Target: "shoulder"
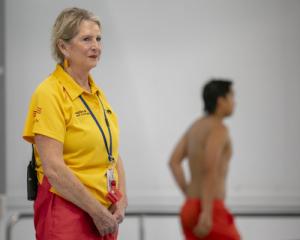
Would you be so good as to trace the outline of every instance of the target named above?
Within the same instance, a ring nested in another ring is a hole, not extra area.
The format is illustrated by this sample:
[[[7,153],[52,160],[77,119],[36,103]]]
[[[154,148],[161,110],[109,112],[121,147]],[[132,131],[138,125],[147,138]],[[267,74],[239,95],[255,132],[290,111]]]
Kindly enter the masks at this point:
[[[228,129],[225,124],[221,122],[218,122],[214,124],[213,129],[213,130],[221,133],[226,134],[228,133]]]
[[[192,130],[198,129],[207,132],[208,134],[211,133],[211,134],[215,133],[224,134],[228,134],[228,130],[225,124],[222,122],[207,118],[208,117],[200,117],[194,121],[189,129],[189,130],[193,129]]]
[[[213,138],[217,138],[218,139],[221,141],[226,141],[228,137],[229,133],[228,135],[228,129],[224,123],[220,122],[216,122],[212,124],[211,130],[209,135]]]
[[[39,84],[35,90],[33,94],[33,97],[42,98],[57,98],[57,96],[61,95],[62,90],[63,92],[63,87],[57,79],[52,75],[50,75]]]

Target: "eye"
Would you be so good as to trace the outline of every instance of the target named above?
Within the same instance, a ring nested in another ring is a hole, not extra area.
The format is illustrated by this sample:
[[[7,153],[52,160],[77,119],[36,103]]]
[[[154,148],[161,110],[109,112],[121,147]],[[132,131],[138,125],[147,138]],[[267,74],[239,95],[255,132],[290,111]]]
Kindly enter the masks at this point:
[[[100,42],[101,41],[101,37],[99,36],[96,38],[97,42]]]
[[[83,41],[89,41],[90,39],[90,37],[85,37],[84,36]]]

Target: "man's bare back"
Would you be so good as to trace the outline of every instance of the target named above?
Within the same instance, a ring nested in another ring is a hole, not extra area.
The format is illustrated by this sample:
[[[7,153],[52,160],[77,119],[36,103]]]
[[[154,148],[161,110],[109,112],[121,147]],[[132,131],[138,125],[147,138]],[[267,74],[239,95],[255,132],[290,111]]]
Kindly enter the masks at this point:
[[[211,138],[215,137],[222,136],[224,140],[219,143],[223,145],[218,147],[221,151],[219,156],[220,158],[215,165],[212,166],[216,168],[216,174],[214,186],[210,187],[214,189],[213,198],[216,199],[225,199],[225,188],[226,178],[228,170],[228,166],[232,151],[231,146],[230,140],[228,134],[227,129],[222,122],[218,119],[209,116],[196,120],[187,132],[186,136],[187,140],[187,155],[191,177],[190,181],[187,185],[186,193],[187,197],[192,197],[203,198],[203,177],[205,176],[207,169],[207,161],[210,161],[207,157],[208,151],[210,150],[208,145],[210,140],[215,141]]]

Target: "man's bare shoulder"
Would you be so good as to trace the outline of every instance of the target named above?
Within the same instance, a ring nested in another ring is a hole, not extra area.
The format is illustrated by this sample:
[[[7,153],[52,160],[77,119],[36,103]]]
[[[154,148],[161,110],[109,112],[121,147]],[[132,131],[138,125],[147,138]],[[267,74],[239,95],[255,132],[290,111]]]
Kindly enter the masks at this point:
[[[190,141],[199,141],[204,143],[208,137],[209,138],[212,134],[213,135],[217,137],[220,137],[227,134],[227,129],[225,125],[221,122],[216,120],[209,117],[200,117],[194,121],[188,130],[186,135]]]
[[[190,133],[194,132],[198,132],[201,131],[201,132],[205,131],[209,128],[208,123],[205,117],[200,117],[193,122],[192,123],[190,127],[187,132]]]
[[[228,130],[227,126],[222,122],[220,121],[216,121],[213,125],[213,130],[223,132],[227,132]]]
[[[217,131],[221,131],[227,132],[227,128],[225,124],[221,121],[219,121],[210,117],[200,117],[194,121],[191,126],[191,128],[203,128],[212,130]]]
[[[211,129],[209,136],[212,138],[219,139],[219,141],[227,141],[229,135],[227,126],[222,122],[218,121],[217,121],[212,124]]]

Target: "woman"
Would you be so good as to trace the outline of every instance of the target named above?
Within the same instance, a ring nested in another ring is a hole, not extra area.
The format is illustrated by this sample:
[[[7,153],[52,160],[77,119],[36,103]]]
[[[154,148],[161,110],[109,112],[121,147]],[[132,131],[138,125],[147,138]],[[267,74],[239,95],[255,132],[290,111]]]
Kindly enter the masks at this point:
[[[34,220],[37,239],[45,240],[98,239],[112,240],[117,239],[118,225],[122,222],[127,204],[124,169],[121,158],[118,152],[118,125],[116,116],[106,99],[101,89],[97,87],[89,73],[92,68],[96,67],[101,53],[101,26],[99,20],[91,13],[83,9],[75,8],[69,8],[61,12],[53,26],[52,39],[52,48],[54,57],[58,64],[54,72],[38,86],[32,97],[23,135],[23,138],[33,144],[36,158],[36,167],[39,185],[37,197],[34,204]]]

